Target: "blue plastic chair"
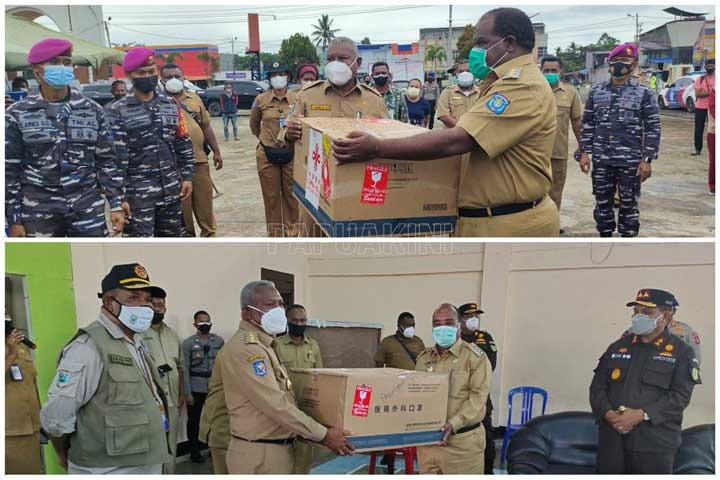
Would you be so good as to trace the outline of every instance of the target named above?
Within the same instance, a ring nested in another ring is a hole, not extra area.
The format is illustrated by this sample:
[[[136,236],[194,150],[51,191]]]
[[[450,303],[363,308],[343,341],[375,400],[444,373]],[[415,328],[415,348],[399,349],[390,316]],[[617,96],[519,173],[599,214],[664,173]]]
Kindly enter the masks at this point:
[[[507,448],[511,435],[521,427],[528,421],[533,418],[534,397],[539,394],[542,398],[542,403],[541,416],[545,414],[548,399],[548,395],[547,391],[539,387],[527,386],[522,386],[511,389],[508,393],[508,418],[507,425],[502,447],[501,454],[500,465],[504,465],[506,458]],[[522,403],[520,415],[520,423],[512,423],[513,415],[513,397],[518,394],[522,394]]]

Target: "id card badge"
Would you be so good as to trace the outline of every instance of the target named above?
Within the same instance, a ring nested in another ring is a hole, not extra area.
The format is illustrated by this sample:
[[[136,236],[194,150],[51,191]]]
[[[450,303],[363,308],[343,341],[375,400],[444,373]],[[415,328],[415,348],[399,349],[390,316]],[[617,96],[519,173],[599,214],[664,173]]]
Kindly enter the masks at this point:
[[[21,381],[23,380],[23,376],[20,367],[17,365],[11,365],[10,372],[11,370],[11,376],[14,381]]]

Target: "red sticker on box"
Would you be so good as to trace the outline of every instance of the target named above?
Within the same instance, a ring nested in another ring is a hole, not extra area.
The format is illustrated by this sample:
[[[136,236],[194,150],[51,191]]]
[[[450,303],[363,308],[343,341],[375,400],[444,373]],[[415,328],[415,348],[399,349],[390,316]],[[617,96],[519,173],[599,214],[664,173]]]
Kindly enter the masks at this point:
[[[361,196],[361,203],[366,204],[384,204],[386,196],[389,173],[389,166],[367,164],[365,171]]]
[[[352,410],[352,416],[367,417],[370,409],[370,402],[372,387],[361,385],[356,387]]]

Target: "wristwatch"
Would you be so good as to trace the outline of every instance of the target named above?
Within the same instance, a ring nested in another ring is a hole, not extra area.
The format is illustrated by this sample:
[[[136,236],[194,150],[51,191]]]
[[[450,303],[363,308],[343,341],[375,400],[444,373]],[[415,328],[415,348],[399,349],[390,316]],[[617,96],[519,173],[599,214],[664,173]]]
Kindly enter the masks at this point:
[[[648,412],[643,412],[643,420],[646,421],[650,421],[650,417],[649,416],[647,413]]]

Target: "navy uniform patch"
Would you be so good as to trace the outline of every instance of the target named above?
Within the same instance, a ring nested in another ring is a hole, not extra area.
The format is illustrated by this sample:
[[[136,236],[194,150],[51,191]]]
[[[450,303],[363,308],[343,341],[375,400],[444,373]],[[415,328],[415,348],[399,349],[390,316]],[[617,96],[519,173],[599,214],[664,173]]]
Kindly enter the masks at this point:
[[[511,102],[503,94],[495,93],[488,101],[486,105],[490,111],[498,115],[502,115],[505,111]]]
[[[267,374],[267,372],[266,365],[264,360],[258,360],[254,362],[253,363],[253,368],[256,376],[263,377]]]

